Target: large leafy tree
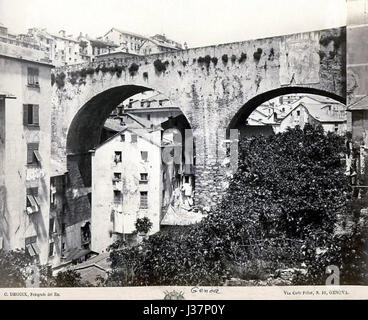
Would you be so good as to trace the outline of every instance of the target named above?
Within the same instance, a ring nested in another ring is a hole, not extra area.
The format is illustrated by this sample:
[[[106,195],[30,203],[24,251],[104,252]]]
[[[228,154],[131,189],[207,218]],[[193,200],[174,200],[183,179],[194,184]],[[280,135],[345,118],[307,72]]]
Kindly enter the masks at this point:
[[[239,230],[253,225],[258,227],[254,232],[264,237],[281,236],[303,238],[316,231],[332,232],[338,217],[345,214],[347,185],[341,160],[344,156],[344,139],[334,134],[324,134],[322,127],[314,128],[307,124],[304,129],[296,128],[274,136],[249,138],[241,142],[239,168],[221,205],[218,213],[212,218],[222,220],[226,217],[230,223],[228,227],[233,229],[234,236],[240,235]]]

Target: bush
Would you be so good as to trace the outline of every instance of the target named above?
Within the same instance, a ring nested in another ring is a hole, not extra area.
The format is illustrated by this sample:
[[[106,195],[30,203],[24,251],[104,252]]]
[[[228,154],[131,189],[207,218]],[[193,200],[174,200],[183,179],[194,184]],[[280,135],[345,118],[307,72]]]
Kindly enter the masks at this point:
[[[260,48],[258,48],[256,52],[254,52],[253,56],[255,61],[258,62],[260,59],[262,55],[263,50]]]
[[[143,218],[138,218],[135,224],[136,229],[139,233],[143,233],[147,234],[151,228],[153,224],[152,223],[149,218],[145,217]]]
[[[58,73],[55,78],[55,81],[57,85],[58,89],[60,89],[64,87],[65,85],[65,80],[66,76],[64,72],[60,72],[62,73]]]
[[[239,63],[244,63],[242,62],[246,61],[247,57],[246,53],[242,53],[239,59]]]
[[[138,72],[139,68],[139,67],[136,63],[132,63],[128,69],[129,73],[132,77]]]
[[[167,62],[166,60],[163,64],[161,60],[158,59],[154,61],[154,66],[157,73],[161,73],[165,72],[169,64],[168,60]]]
[[[222,57],[223,64],[225,64],[226,65],[228,61],[228,55],[226,54],[225,53]]]

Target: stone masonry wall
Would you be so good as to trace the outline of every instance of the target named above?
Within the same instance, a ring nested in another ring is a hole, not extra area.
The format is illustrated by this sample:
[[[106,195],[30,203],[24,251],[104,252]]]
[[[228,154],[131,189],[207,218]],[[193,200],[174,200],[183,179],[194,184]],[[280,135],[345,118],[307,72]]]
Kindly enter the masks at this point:
[[[67,133],[73,120],[78,122],[78,132],[90,129],[91,137],[98,128],[92,129],[91,125],[83,122],[84,114],[97,106],[90,100],[101,94],[101,110],[112,107],[109,103],[109,89],[120,87],[122,91],[128,86],[154,89],[166,95],[187,117],[193,129],[196,148],[196,178],[195,203],[201,207],[212,208],[220,200],[227,184],[226,174],[222,169],[225,157],[224,133],[233,117],[250,99],[260,95],[265,95],[270,99],[275,97],[267,94],[273,90],[286,87],[313,88],[345,98],[345,28],[338,28],[263,39],[190,49],[171,53],[164,53],[141,57],[132,57],[88,64],[64,67],[56,69],[52,79],[54,92],[53,105],[52,153],[55,160],[66,165]],[[101,119],[96,119],[96,123],[103,123],[104,112],[101,112]],[[80,188],[89,187],[81,183]],[[69,136],[71,140],[77,137]]]

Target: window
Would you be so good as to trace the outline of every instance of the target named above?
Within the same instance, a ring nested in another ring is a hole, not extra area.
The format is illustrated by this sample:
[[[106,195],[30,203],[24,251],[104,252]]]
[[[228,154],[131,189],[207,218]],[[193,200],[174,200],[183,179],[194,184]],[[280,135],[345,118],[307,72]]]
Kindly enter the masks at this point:
[[[140,192],[140,208],[144,209],[147,208],[148,208],[148,192],[144,191],[145,192]]]
[[[116,203],[120,203],[121,201],[121,192],[119,190],[115,190],[113,191],[114,193],[114,202]]]
[[[49,220],[49,236],[51,237],[55,232],[55,218],[51,217]]]
[[[297,116],[300,116],[300,110],[297,110]]]
[[[30,104],[27,104],[23,105],[23,124],[27,126],[38,126],[39,124],[39,105]]]
[[[39,87],[39,70],[37,68],[33,68],[29,67],[28,69],[27,67],[27,75],[28,85],[30,86]]]
[[[121,140],[123,142],[125,142],[125,134],[120,134]]]
[[[149,120],[150,122],[151,116],[150,114],[149,114],[147,114],[147,120]]]
[[[131,141],[132,143],[136,143],[137,141],[137,135],[136,134],[132,134],[131,137]]]
[[[143,161],[147,161],[148,159],[148,152],[146,151],[141,151],[141,158]]]
[[[33,237],[29,237],[25,238],[25,246],[28,253],[31,257],[38,256],[40,252],[40,251],[37,244],[37,236],[31,236]]]
[[[122,152],[120,151],[115,151],[114,160],[115,163],[119,163],[122,162]]]
[[[147,183],[148,181],[148,174],[146,173],[141,173],[140,176],[140,183]]]
[[[337,134],[339,127],[338,129],[338,125],[336,122],[335,125],[334,129]]]
[[[113,181],[121,181],[121,173],[114,173],[114,177]]]
[[[163,101],[161,100],[159,100],[159,106],[162,106],[163,105]]]
[[[66,224],[64,223],[62,223],[61,228],[61,233],[64,234],[65,234],[66,230]]]
[[[61,250],[63,253],[66,249],[66,243],[64,242],[63,241]]]
[[[28,143],[27,146],[27,164],[41,164],[42,160],[41,156],[38,150],[39,146],[39,144],[37,143]]]
[[[49,257],[52,257],[54,254],[54,242],[50,242],[49,245]]]
[[[189,183],[189,176],[184,176],[184,183]]]
[[[31,214],[39,212],[40,202],[38,195],[38,189],[37,187],[35,188],[27,188],[26,195],[26,210],[28,214]]]

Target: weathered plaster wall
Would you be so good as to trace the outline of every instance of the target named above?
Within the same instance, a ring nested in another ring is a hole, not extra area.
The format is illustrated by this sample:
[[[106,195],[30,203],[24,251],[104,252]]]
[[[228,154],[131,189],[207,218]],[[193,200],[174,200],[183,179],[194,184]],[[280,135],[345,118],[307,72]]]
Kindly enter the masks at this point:
[[[161,158],[161,131],[155,131],[146,136],[155,143],[152,143],[138,135],[137,142],[131,142],[131,132],[127,130],[124,133],[126,142],[122,142],[120,136],[116,136],[98,148],[92,157],[92,203],[91,232],[92,236],[91,249],[97,252],[104,252],[113,241],[112,232],[117,232],[120,234],[131,234],[135,229],[135,223],[138,218],[148,217],[153,224],[150,233],[153,234],[160,230],[160,217],[162,198],[162,181]],[[112,210],[118,211],[119,207],[114,200],[113,187],[112,180],[115,173],[121,173],[122,181],[119,187],[121,191],[122,202],[120,207],[121,213],[115,213],[113,218],[111,219]],[[148,205],[147,209],[140,208],[140,191],[148,191]],[[114,161],[114,155],[115,151],[122,151],[122,162],[116,164]],[[148,183],[140,183],[140,173],[148,173]],[[141,151],[148,151],[148,161],[141,160]]]
[[[133,94],[135,90],[155,89],[166,95],[176,107],[180,107],[193,128],[196,147],[196,203],[205,206],[214,206],[226,187],[220,166],[225,156],[224,132],[235,115],[251,99],[276,89],[288,87],[313,88],[345,98],[345,28],[333,29],[206,47],[140,57],[114,60],[104,65],[96,63],[56,69],[54,79],[52,148],[53,156],[66,166],[66,150],[76,153],[85,151],[92,146],[107,115],[123,98]],[[88,139],[79,139],[86,131]],[[257,105],[251,105],[250,109],[254,109]],[[275,97],[270,94],[269,99]]]
[[[0,45],[0,88],[14,95],[17,99],[7,99],[5,103],[5,145],[3,149],[3,159],[4,173],[3,182],[0,186],[1,192],[0,216],[4,218],[8,229],[6,243],[6,249],[25,248],[25,237],[36,236],[40,252],[40,259],[42,263],[46,263],[48,258],[49,238],[49,175],[50,169],[49,162],[51,157],[50,152],[51,127],[50,122],[51,111],[50,104],[51,91],[50,78],[51,66],[44,64],[35,63],[25,59],[29,51],[29,57],[33,59],[33,50],[22,50],[23,59],[16,59],[5,55],[9,53]],[[28,128],[23,125],[23,104],[38,104],[40,108],[39,121],[39,128]],[[40,212],[30,215],[26,214],[26,191],[27,187],[37,187],[40,201]],[[42,166],[34,167],[27,166],[27,143],[35,143],[39,143],[39,149],[42,159]],[[32,88],[27,86],[27,67],[37,67],[39,71],[39,88]]]

